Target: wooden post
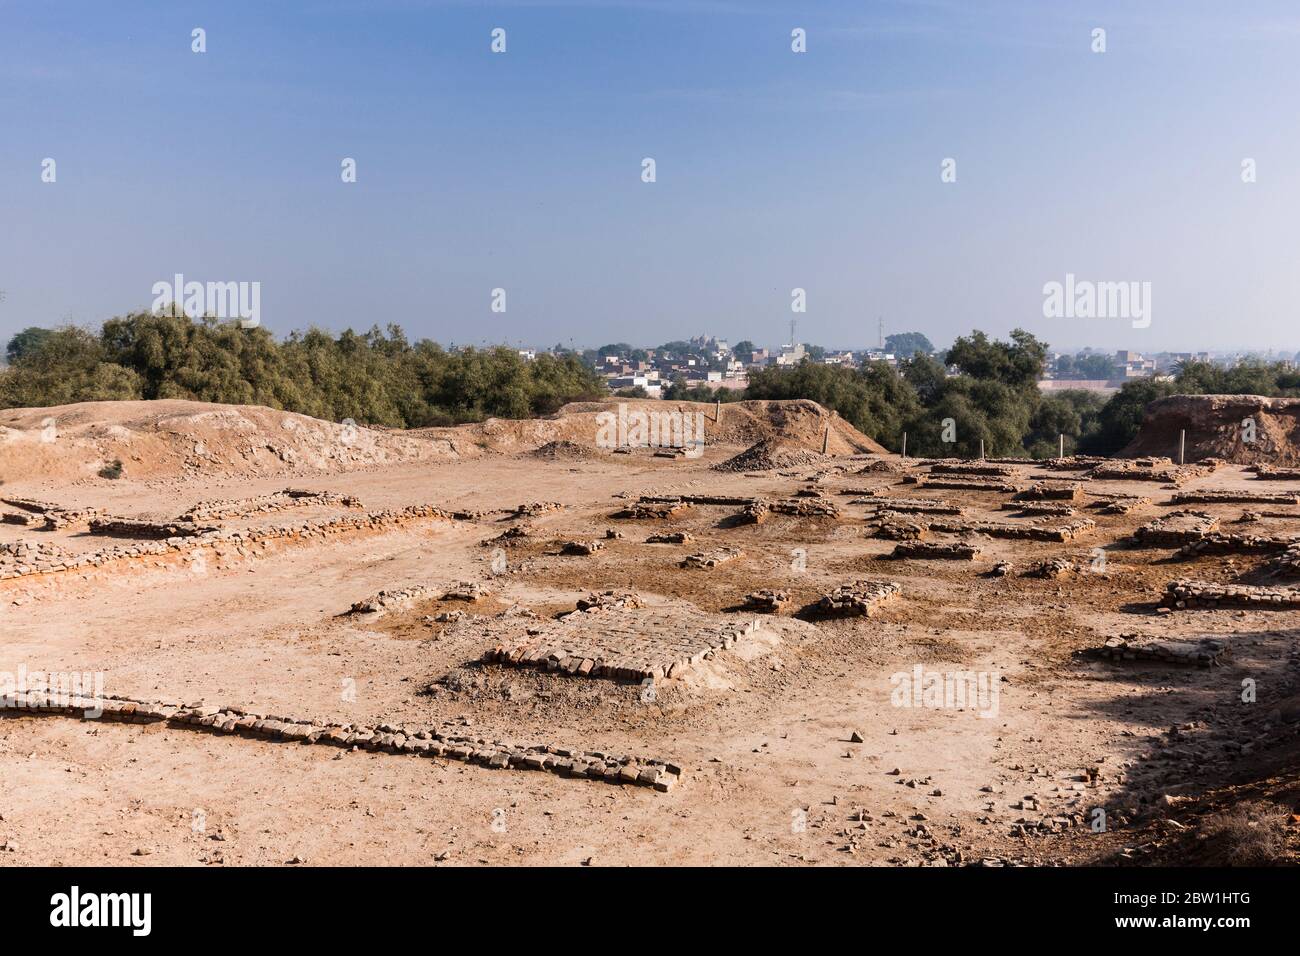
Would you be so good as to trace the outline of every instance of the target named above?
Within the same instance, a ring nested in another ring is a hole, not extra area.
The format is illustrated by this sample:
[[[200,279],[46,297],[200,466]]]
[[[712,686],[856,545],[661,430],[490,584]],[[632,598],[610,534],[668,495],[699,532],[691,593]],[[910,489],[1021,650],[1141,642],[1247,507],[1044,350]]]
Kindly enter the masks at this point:
[[[902,448],[901,457],[906,458],[907,456],[907,432],[904,430],[902,438]]]
[[[822,448],[822,454],[827,454],[829,443],[830,427],[828,423],[825,429]]]
[[[1179,465],[1183,465],[1185,461],[1185,438],[1186,432],[1183,428],[1180,432],[1179,461]]]
[[[721,401],[716,399],[715,406],[715,425],[720,419]]]

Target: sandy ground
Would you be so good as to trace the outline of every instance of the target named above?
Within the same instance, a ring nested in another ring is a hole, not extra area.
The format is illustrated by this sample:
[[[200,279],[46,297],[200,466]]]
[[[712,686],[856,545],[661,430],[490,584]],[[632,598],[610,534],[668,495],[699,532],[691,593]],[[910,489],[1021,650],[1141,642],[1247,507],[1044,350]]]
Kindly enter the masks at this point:
[[[612,519],[629,495],[676,492],[788,496],[812,473],[741,475],[708,469],[741,449],[715,446],[698,460],[616,455],[545,461],[526,454],[398,464],[293,480],[295,485],[358,495],[368,510],[423,502],[489,511],[543,499],[566,507],[525,522],[532,534],[494,574],[489,540],[514,523],[498,513],[472,521],[429,521],[402,530],[214,556],[201,567],[175,559],[0,582],[0,670],[103,671],[106,692],[139,697],[165,696],[338,721],[468,725],[488,735],[669,759],[684,767],[682,783],[670,793],[448,762],[17,713],[0,722],[0,862],[5,864],[623,864],[936,865],[989,862],[1079,863],[1140,851],[1136,824],[1241,772],[1252,742],[1277,724],[1277,696],[1294,678],[1297,612],[1192,611],[1156,614],[1160,591],[1172,577],[1251,581],[1259,558],[1211,558],[1171,565],[1171,549],[1136,549],[1121,542],[1164,510],[1171,490],[1149,482],[1088,482],[1089,489],[1153,495],[1155,504],[1127,516],[1097,516],[1097,530],[1069,544],[989,541],[976,561],[888,561],[894,542],[866,536],[865,508],[835,493],[845,487],[883,487],[898,495],[956,499],[986,520],[1027,521],[996,510],[1006,494],[918,490],[885,473],[832,476],[820,485],[843,509],[839,520],[774,516],[759,526],[726,527],[731,508],[700,506],[668,520]],[[722,614],[759,586],[789,589],[794,609],[857,577],[898,581],[903,595],[871,618],[812,623],[781,613],[751,638],[659,687],[649,702],[641,687],[477,664],[490,631],[512,625],[493,616],[513,608],[553,616],[593,589],[620,588],[687,601]],[[176,515],[198,500],[268,494],[286,486],[284,477],[181,478],[165,483],[31,477],[6,483],[3,492],[134,515]],[[1081,660],[1073,652],[1130,631],[1154,635],[1228,634],[1235,650],[1227,666],[1205,670]],[[891,676],[914,669],[997,673],[997,711],[894,706]],[[425,620],[450,606],[434,599],[373,620],[344,615],[352,603],[381,589],[423,584],[438,589],[467,579],[489,582],[495,593],[456,625]],[[1059,554],[1089,562],[1102,547],[1106,569],[1046,581],[1020,576],[1030,562]],[[684,553],[722,545],[744,549],[744,557],[709,572],[677,566]],[[93,547],[87,537],[0,525],[0,542],[35,536],[71,549]],[[556,542],[601,537],[609,527],[624,534],[592,557],[559,557]],[[1188,486],[1281,488],[1229,466]],[[668,527],[695,535],[687,545],[645,545],[645,536]],[[1240,703],[1244,677],[1258,678],[1260,703]],[[1270,529],[1300,532],[1300,506],[1294,519],[1267,520]],[[1247,506],[1197,506],[1233,521]],[[1006,578],[986,574],[999,558],[1017,566]],[[1106,832],[1092,832],[1093,808],[1107,808]]]

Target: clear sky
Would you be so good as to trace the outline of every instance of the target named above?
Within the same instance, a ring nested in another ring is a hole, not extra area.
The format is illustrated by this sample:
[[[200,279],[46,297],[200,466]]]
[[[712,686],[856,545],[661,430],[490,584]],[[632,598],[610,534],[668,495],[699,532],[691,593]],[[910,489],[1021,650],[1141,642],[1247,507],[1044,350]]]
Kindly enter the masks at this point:
[[[880,316],[889,331],[923,330],[940,346],[976,326],[999,336],[1020,324],[1059,348],[1300,348],[1300,4],[1276,0],[774,2],[770,0],[390,0],[91,2],[0,0],[0,338],[30,324],[91,323],[151,304],[153,284],[180,271],[187,279],[261,282],[262,323],[278,334],[315,324],[335,330],[398,321],[412,335],[459,343],[655,343],[705,333],[772,346],[787,338],[792,287],[808,290],[798,337],[833,348],[874,345]],[[1137,330],[1125,319],[1044,319],[1043,286],[1070,273],[1087,280],[1151,282],[1151,325]],[[341,182],[342,158],[356,158],[358,182]],[[793,28],[807,30],[807,53],[791,52]],[[941,183],[941,161],[956,159],[957,182]],[[507,312],[490,311],[494,287],[507,290]],[[206,29],[207,53],[191,52],[193,28]],[[657,182],[641,182],[642,158],[655,158]],[[506,29],[506,53],[492,53],[490,32]],[[1242,159],[1256,160],[1257,182],[1242,183]],[[56,160],[57,182],[41,182],[43,159]],[[1106,53],[1092,52],[1095,27],[1106,29]]]

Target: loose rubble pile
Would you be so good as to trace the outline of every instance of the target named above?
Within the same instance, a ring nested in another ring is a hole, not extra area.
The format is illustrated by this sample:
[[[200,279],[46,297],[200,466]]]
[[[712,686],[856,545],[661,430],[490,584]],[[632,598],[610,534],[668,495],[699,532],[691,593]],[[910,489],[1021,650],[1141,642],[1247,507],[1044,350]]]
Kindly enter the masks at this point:
[[[1246,607],[1264,609],[1300,606],[1300,588],[1275,588],[1246,585],[1221,584],[1179,579],[1168,584],[1161,605],[1176,609],[1212,609],[1221,606]]]
[[[559,554],[569,556],[589,556],[603,549],[605,545],[602,540],[582,541],[570,541],[562,543]]]
[[[543,501],[520,504],[514,511],[514,515],[518,517],[534,517],[564,509],[563,503]]]
[[[743,556],[744,552],[738,549],[724,547],[702,552],[695,553],[688,556],[680,563],[683,568],[713,568]]]
[[[469,581],[459,583],[442,594],[442,601],[454,600],[474,603],[491,596],[493,591],[481,582]]]
[[[901,592],[901,586],[892,582],[869,580],[859,580],[839,587],[822,597],[811,609],[811,614],[816,617],[831,618],[859,616],[869,616]]]
[[[279,492],[247,498],[203,501],[194,505],[178,518],[179,522],[192,523],[249,517],[313,505],[332,506],[353,509],[363,508],[360,500],[355,496],[332,492],[324,492],[287,488]]]
[[[649,787],[668,793],[680,779],[681,767],[664,761],[544,745],[525,745],[464,736],[446,730],[384,724],[374,726],[331,723],[256,713],[238,708],[184,704],[178,701],[146,701],[116,696],[96,699],[27,692],[0,697],[0,709],[35,715],[57,715],[88,719],[85,714],[102,709],[103,720],[141,724],[165,722],[170,727],[277,741],[455,760],[495,769],[537,770],[570,777]]]
[[[653,534],[646,538],[646,543],[653,544],[683,544],[695,539],[689,532],[681,531]]]
[[[911,542],[904,541],[898,544],[890,556],[896,559],[932,559],[955,560],[972,560],[981,552],[977,545],[965,542],[938,543],[917,541]]]
[[[1152,661],[1206,667],[1219,666],[1230,652],[1227,640],[1209,637],[1191,640],[1171,640],[1146,638],[1136,635],[1121,635],[1107,640],[1103,646],[1092,651],[1092,655],[1118,661]]]
[[[790,601],[790,593],[783,590],[764,589],[746,594],[744,601],[744,607],[748,610],[760,613],[776,613]]]
[[[1055,579],[1064,575],[1078,570],[1074,562],[1061,557],[1056,557],[1036,562],[1023,572],[1025,577],[1048,579]]]
[[[67,554],[59,547],[43,542],[31,542],[21,540],[14,542],[0,542],[0,577],[9,577],[32,573],[36,568],[62,569],[68,559]]]
[[[1180,510],[1160,517],[1138,528],[1134,535],[1134,540],[1139,544],[1155,547],[1177,547],[1202,540],[1208,535],[1218,530],[1220,519],[1206,512],[1186,510]]]
[[[367,598],[352,604],[349,614],[383,614],[393,610],[408,608],[417,600],[431,596],[430,588],[420,585],[414,585],[403,588],[391,590],[382,590]]]
[[[607,678],[635,682],[679,676],[681,671],[719,650],[731,648],[738,640],[756,630],[757,624],[704,613],[688,606],[649,607],[614,603],[592,605],[550,621],[531,622],[522,633],[497,642],[483,653],[483,661],[508,666],[537,668],[573,677]]]

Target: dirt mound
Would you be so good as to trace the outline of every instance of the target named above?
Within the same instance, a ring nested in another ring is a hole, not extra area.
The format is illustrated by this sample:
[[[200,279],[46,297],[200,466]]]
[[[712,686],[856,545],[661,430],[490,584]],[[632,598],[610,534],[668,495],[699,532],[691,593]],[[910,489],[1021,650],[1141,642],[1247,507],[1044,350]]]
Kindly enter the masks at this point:
[[[598,457],[598,453],[590,448],[572,441],[562,439],[547,443],[529,452],[530,457],[546,460],[588,460]]]
[[[811,401],[750,401],[721,404],[648,400],[619,401],[570,403],[548,418],[524,420],[489,419],[483,422],[458,426],[411,430],[407,435],[445,443],[459,458],[497,452],[515,453],[539,448],[550,443],[567,442],[592,450],[608,443],[601,436],[617,432],[620,421],[638,413],[689,416],[692,427],[702,427],[706,445],[747,445],[773,436],[820,453],[824,437],[830,455],[889,454],[887,450],[834,413]]]
[[[778,438],[764,438],[731,459],[714,466],[717,470],[730,471],[752,471],[809,467],[818,465],[828,460],[826,456],[797,444]]]
[[[1300,398],[1270,398],[1252,395],[1180,395],[1159,399],[1146,406],[1143,422],[1135,439],[1119,453],[1121,457],[1169,456],[1177,460],[1181,430],[1186,430],[1186,461],[1191,462],[1211,458],[1219,458],[1235,464],[1276,464],[1290,466],[1300,464]]]
[[[0,480],[12,484],[31,477],[69,479],[90,478],[120,460],[125,479],[151,479],[193,474],[269,476],[309,472],[337,472],[374,465],[446,457],[445,449],[398,433],[383,433],[348,423],[340,424],[267,408],[166,400],[79,403],[45,408],[0,410]]]

